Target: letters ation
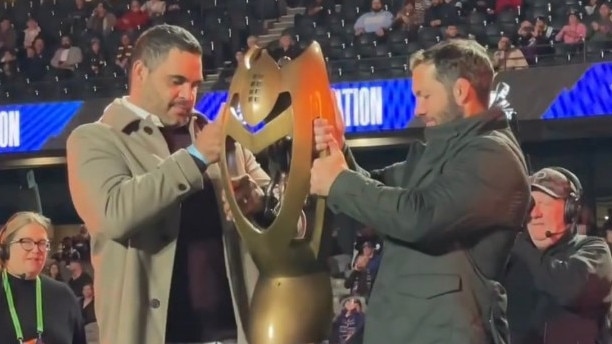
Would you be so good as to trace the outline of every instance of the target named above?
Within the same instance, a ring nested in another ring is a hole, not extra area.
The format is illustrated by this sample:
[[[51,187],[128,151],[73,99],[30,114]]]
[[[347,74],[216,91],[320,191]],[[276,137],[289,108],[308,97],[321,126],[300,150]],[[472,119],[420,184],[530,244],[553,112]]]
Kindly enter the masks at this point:
[[[383,125],[383,96],[382,87],[362,87],[360,88],[348,88],[336,90],[336,98],[343,113],[346,126],[352,126],[357,127]]]
[[[0,111],[0,148],[15,148],[20,146],[20,111]]]

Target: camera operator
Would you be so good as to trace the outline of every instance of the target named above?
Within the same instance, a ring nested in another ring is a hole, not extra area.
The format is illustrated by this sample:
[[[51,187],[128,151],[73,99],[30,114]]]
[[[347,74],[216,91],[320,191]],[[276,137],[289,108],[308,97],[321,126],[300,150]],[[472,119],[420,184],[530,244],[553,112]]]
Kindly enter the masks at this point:
[[[607,244],[602,238],[578,234],[576,230],[582,202],[582,188],[576,176],[567,170],[555,166],[541,170],[530,177],[533,205],[531,209],[526,233],[521,233],[517,238],[509,259],[504,283],[508,293],[508,319],[511,331],[513,344],[543,344],[608,343],[607,333],[612,283],[612,258]]]

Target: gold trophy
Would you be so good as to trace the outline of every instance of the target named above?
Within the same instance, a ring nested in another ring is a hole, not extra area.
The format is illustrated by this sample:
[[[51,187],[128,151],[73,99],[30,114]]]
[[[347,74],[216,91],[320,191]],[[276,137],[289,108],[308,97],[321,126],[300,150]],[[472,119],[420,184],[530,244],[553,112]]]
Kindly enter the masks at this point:
[[[274,193],[278,201],[273,218],[265,229],[242,214],[234,196],[230,180],[231,152],[223,150],[220,165],[226,195],[234,217],[237,230],[250,253],[259,271],[259,277],[252,297],[245,327],[249,344],[300,344],[317,343],[328,338],[333,316],[333,302],[330,276],[327,270],[321,246],[329,242],[329,231],[324,229],[326,209],[324,198],[309,198],[310,171],[314,155],[313,120],[319,116],[325,116],[333,124],[335,117],[335,106],[321,49],[317,42],[313,42],[297,59],[284,62],[282,68],[273,60],[266,50],[254,47],[245,54],[244,62],[238,68],[231,83],[226,104],[221,114],[226,136],[234,140],[255,154],[281,150],[281,156],[290,155],[279,165],[286,165],[273,178],[273,183],[266,194]],[[298,223],[306,224],[306,232],[298,233]],[[255,132],[247,127],[263,126]]]

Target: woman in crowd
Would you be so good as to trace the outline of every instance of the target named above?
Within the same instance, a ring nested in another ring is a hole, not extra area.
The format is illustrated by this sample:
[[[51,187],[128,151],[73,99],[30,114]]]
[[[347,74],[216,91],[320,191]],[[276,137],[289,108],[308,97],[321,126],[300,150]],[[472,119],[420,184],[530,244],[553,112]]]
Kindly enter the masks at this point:
[[[54,280],[58,281],[63,282],[63,278],[62,278],[59,264],[56,262],[52,262],[48,267],[48,275]]]
[[[40,344],[44,343],[79,344],[86,344],[81,311],[76,298],[67,285],[42,274],[50,247],[49,234],[51,227],[50,220],[41,215],[31,212],[19,212],[10,218],[0,232],[0,281],[2,285],[0,289],[0,330],[3,344]]]

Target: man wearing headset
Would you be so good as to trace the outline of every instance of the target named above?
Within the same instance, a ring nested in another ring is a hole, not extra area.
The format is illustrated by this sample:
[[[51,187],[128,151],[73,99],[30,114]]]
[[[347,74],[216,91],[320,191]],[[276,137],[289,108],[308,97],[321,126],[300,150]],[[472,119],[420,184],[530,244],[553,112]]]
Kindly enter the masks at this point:
[[[575,233],[580,212],[583,192],[579,179],[572,173],[559,167],[549,167],[541,170],[530,177],[533,202],[526,228],[517,238],[509,259],[504,283],[508,293],[508,318],[513,344],[545,344],[608,343],[608,316],[612,294],[612,259],[607,243],[601,238]]]

